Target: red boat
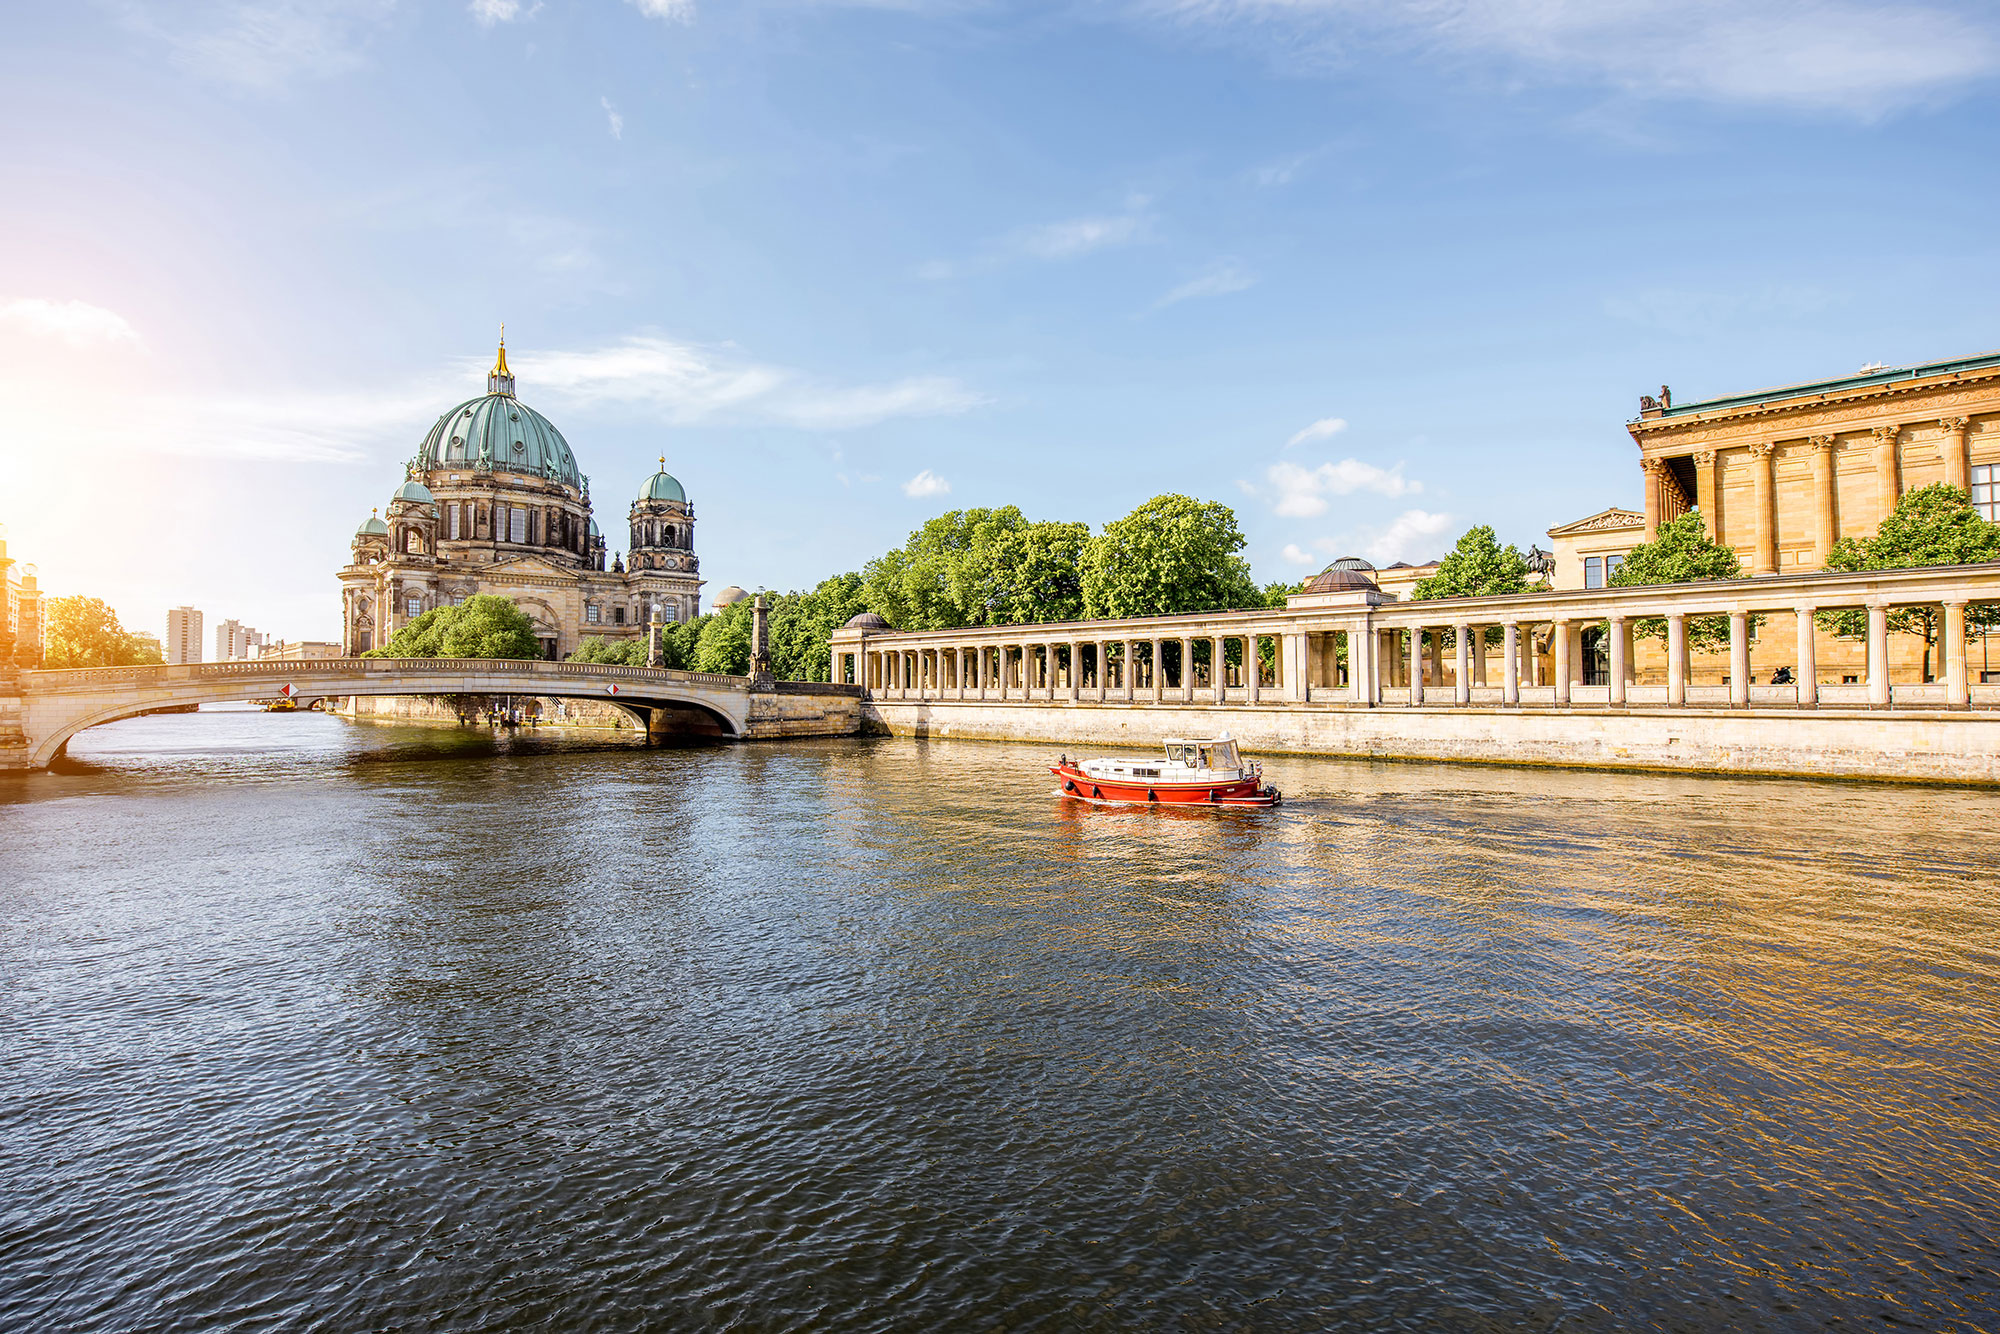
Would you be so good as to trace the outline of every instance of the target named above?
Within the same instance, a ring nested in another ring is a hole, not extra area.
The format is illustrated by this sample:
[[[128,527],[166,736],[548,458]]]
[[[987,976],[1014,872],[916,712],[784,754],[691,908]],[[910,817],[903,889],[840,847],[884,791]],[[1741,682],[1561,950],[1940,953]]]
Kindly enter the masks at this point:
[[[1165,742],[1165,758],[1115,758],[1072,761],[1065,755],[1050,771],[1062,780],[1061,795],[1093,803],[1252,807],[1271,807],[1282,799],[1276,787],[1262,784],[1261,765],[1243,763],[1234,740],[1226,733],[1211,739],[1168,738]]]

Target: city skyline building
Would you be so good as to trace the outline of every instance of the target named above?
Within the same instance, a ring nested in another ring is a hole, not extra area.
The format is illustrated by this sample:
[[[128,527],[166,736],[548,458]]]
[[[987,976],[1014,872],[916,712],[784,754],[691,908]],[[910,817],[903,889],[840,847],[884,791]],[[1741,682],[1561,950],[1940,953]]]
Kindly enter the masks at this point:
[[[167,615],[166,635],[163,644],[164,659],[169,666],[203,662],[203,612],[190,606],[171,608]]]

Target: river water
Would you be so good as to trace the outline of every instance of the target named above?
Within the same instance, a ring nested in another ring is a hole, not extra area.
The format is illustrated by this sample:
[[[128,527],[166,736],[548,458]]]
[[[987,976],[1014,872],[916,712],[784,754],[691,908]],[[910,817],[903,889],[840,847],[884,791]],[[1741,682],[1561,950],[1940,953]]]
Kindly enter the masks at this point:
[[[0,1327],[9,1330],[267,1329],[1260,1330],[2000,1329],[2000,876],[1992,862],[2000,797],[1979,791],[1270,760],[1288,804],[1273,812],[1123,812],[1058,801],[1043,746],[874,740],[671,750],[214,711],[134,720],[80,734],[61,773],[0,777]]]

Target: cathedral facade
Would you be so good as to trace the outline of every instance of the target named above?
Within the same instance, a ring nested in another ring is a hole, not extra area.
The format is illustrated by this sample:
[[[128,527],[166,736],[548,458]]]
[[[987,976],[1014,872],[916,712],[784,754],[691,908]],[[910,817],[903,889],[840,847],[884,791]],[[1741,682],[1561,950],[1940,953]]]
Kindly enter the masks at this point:
[[[607,546],[593,515],[590,484],[557,427],[517,398],[502,343],[484,395],[459,404],[443,414],[422,441],[385,513],[373,512],[352,537],[352,561],[340,571],[344,651],[352,656],[380,646],[421,613],[483,593],[507,597],[531,618],[545,658],[564,658],[587,635],[616,639],[642,636],[651,617],[674,623],[697,615],[702,583],[693,541],[695,513],[680,483],[661,466],[640,488],[628,512],[629,561],[614,559],[606,570]]]

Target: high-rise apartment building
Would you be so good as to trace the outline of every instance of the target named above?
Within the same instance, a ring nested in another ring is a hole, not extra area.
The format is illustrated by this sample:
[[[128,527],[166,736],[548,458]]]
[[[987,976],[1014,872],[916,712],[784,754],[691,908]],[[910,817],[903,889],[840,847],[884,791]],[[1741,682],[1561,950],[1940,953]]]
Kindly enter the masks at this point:
[[[245,660],[256,656],[256,649],[263,643],[263,636],[253,628],[242,625],[234,619],[228,619],[218,624],[215,631],[215,661]]]
[[[203,630],[203,613],[191,607],[178,607],[169,610],[167,618],[167,632],[164,647],[165,659],[169,666],[203,662],[202,634]]]

